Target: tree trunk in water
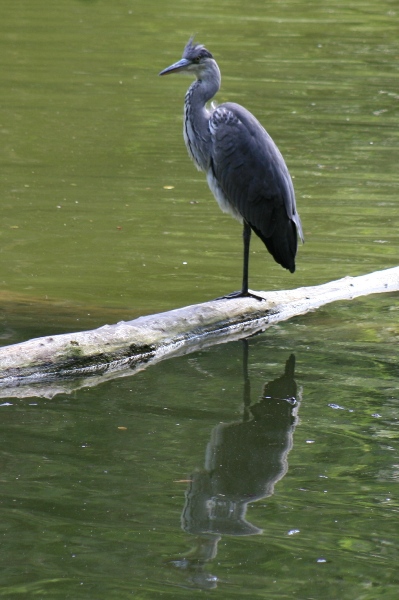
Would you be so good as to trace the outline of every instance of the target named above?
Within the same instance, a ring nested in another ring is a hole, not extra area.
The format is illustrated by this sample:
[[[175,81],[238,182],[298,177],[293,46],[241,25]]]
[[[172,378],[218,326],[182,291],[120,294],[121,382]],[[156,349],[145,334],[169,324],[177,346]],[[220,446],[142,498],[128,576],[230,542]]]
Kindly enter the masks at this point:
[[[103,380],[129,374],[165,358],[190,352],[217,343],[235,340],[266,329],[270,325],[313,310],[328,303],[340,300],[348,300],[374,293],[399,291],[399,266],[362,276],[345,278],[317,286],[271,292],[255,292],[265,300],[263,302],[253,298],[220,299],[111,325],[106,325],[94,330],[34,339],[22,343],[0,348],[0,396],[52,395],[85,385],[93,385]],[[86,379],[77,384],[70,380],[78,377]],[[34,387],[22,389],[21,384]],[[11,393],[10,387],[15,388]]]

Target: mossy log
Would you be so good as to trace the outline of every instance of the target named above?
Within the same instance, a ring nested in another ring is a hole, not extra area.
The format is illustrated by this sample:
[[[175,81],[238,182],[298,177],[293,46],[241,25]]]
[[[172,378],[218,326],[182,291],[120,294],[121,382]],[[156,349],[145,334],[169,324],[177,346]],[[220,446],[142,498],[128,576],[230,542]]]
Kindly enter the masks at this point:
[[[253,298],[220,299],[111,325],[106,325],[94,330],[33,339],[25,342],[0,348],[0,396],[49,395],[84,385],[93,385],[103,380],[128,374],[170,356],[187,353],[213,344],[241,338],[264,330],[269,326],[297,315],[302,315],[319,307],[338,300],[349,300],[368,294],[399,291],[399,267],[356,277],[348,277],[317,286],[270,292],[255,292],[265,300],[261,301]],[[34,386],[35,391],[21,390],[21,386]],[[84,377],[77,386],[70,380]]]

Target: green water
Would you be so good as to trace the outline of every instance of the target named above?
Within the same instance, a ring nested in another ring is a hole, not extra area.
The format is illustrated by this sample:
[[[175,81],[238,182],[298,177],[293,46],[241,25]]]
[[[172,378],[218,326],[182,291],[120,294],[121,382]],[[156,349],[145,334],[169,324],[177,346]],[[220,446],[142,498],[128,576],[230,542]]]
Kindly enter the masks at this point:
[[[185,43],[192,32],[214,53],[223,74],[218,101],[238,101],[259,117],[281,148],[293,178],[307,243],[299,249],[295,276],[273,263],[258,239],[252,243],[250,288],[267,290],[312,285],[348,275],[362,274],[397,265],[399,54],[398,9],[396,1],[336,1],[214,2],[106,0],[3,1],[0,10],[1,162],[0,293],[1,344],[9,344],[36,336],[78,330],[207,300],[238,288],[241,280],[241,227],[219,210],[204,180],[188,159],[182,137],[182,109],[188,78],[159,78],[156,73],[179,58]],[[394,600],[399,596],[398,550],[398,295],[389,294],[334,305],[274,327],[249,342],[248,379],[243,374],[243,343],[230,343],[161,363],[137,374],[54,397],[18,398],[18,391],[1,397],[0,597],[76,599],[194,597],[342,600]],[[290,355],[295,355],[296,404],[263,398],[265,384],[281,377]],[[242,508],[221,523],[217,517],[223,505]],[[285,409],[285,417],[269,412],[275,401]],[[240,536],[239,527],[251,529],[254,535]]]

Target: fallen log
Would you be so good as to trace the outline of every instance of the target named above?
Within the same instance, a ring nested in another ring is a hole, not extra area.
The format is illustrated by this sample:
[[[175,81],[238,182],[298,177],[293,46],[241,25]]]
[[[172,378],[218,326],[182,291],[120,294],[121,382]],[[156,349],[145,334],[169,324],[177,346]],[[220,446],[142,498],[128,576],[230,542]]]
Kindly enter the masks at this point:
[[[111,325],[106,325],[94,330],[33,339],[25,342],[0,348],[0,396],[42,395],[49,396],[82,386],[83,382],[73,384],[71,379],[85,378],[84,386],[89,384],[88,378],[92,379],[92,385],[104,380],[128,374],[168,357],[189,352],[218,343],[235,340],[262,331],[271,325],[314,310],[323,305],[340,300],[350,300],[368,294],[399,291],[399,266],[357,277],[348,277],[317,286],[305,287],[289,290],[256,293],[263,301],[252,298],[221,299],[165,312]],[[34,386],[34,392],[11,389],[22,385]],[[69,384],[59,383],[69,378]]]

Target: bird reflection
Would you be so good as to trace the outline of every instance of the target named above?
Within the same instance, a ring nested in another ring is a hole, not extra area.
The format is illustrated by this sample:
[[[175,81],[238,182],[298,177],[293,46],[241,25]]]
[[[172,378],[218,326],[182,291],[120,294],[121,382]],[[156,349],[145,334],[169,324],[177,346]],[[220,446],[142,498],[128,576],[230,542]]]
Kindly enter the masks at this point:
[[[256,404],[251,405],[248,369],[248,342],[244,340],[243,350],[244,402],[243,421],[217,425],[213,430],[206,449],[204,469],[196,471],[191,475],[181,519],[183,531],[196,536],[193,548],[184,558],[172,561],[175,566],[189,571],[192,585],[205,589],[217,587],[217,578],[206,572],[205,564],[216,557],[218,543],[222,535],[245,536],[263,533],[261,529],[245,518],[248,503],[271,496],[276,483],[283,478],[288,469],[287,456],[293,445],[293,433],[296,425],[299,402],[294,374],[295,368],[295,358],[293,354],[287,359],[283,375],[265,384],[260,400]]]

